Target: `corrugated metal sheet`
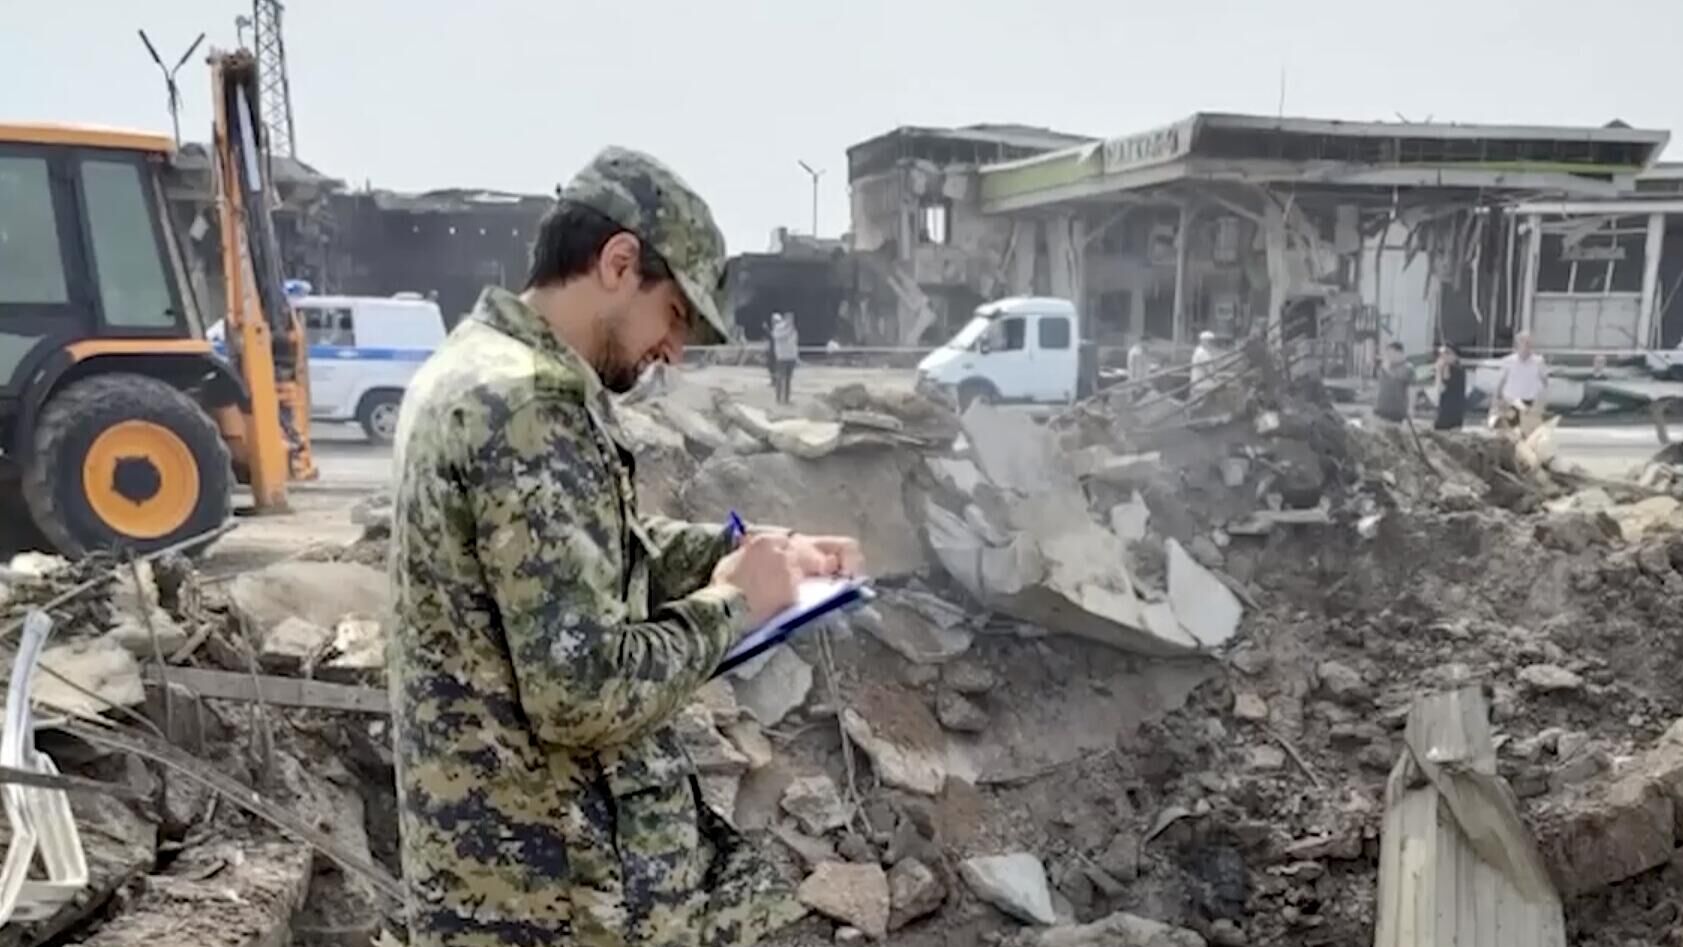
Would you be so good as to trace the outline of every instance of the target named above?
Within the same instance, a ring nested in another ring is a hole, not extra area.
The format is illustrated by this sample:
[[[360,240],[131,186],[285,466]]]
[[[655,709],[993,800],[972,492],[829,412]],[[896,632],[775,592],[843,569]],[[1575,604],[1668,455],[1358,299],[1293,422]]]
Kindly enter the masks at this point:
[[[1379,917],[1375,947],[1564,947],[1566,942],[1561,902],[1507,784],[1497,775],[1487,707],[1478,689],[1470,688],[1421,699],[1410,714],[1405,751],[1390,776],[1380,858]]]

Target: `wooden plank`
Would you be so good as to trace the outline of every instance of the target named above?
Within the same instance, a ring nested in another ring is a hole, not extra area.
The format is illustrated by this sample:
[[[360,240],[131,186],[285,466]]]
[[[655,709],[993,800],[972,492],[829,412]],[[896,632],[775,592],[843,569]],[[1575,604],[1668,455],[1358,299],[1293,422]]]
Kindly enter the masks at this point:
[[[144,667],[144,679],[148,684],[161,685],[165,676],[171,684],[183,686],[204,698],[251,702],[262,702],[278,706],[298,707],[386,715],[391,712],[387,690],[304,679],[172,666],[161,676],[156,665],[149,664]]]

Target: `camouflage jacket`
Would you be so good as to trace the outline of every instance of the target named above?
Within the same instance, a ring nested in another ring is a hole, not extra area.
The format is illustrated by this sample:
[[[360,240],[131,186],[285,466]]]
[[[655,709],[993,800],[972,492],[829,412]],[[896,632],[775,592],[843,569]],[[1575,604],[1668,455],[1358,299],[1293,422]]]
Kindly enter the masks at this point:
[[[746,945],[801,914],[770,866],[701,802],[693,767],[672,726],[674,717],[710,675],[737,634],[745,610],[740,595],[702,588],[726,546],[722,525],[698,526],[640,516],[632,484],[633,462],[598,376],[513,294],[493,288],[416,375],[406,396],[397,434],[392,574],[397,615],[387,654],[394,713],[402,850],[412,947],[565,944]]]

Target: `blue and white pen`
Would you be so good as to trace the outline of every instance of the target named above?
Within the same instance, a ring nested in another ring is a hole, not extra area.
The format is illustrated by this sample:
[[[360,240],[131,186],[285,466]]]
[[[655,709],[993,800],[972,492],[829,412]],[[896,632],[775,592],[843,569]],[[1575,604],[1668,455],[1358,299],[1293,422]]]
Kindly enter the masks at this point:
[[[729,512],[725,527],[728,540],[733,547],[740,544],[746,534],[747,526],[735,510]]]

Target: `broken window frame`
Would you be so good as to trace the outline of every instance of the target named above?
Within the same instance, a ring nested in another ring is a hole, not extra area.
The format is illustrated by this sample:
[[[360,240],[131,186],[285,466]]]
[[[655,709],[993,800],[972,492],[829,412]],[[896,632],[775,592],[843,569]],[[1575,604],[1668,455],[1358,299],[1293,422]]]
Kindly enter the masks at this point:
[[[1536,294],[1540,296],[1583,298],[1640,297],[1643,272],[1645,268],[1647,220],[1639,215],[1602,215],[1587,217],[1581,216],[1553,217],[1543,222],[1542,241],[1537,261]],[[1566,234],[1583,230],[1591,220],[1597,223],[1580,238],[1595,245],[1612,245],[1626,248],[1624,259],[1594,260],[1565,260]],[[1565,288],[1559,288],[1563,268],[1565,277]]]
[[[918,243],[930,245],[950,245],[951,237],[951,201],[926,201],[919,205],[917,224]]]

